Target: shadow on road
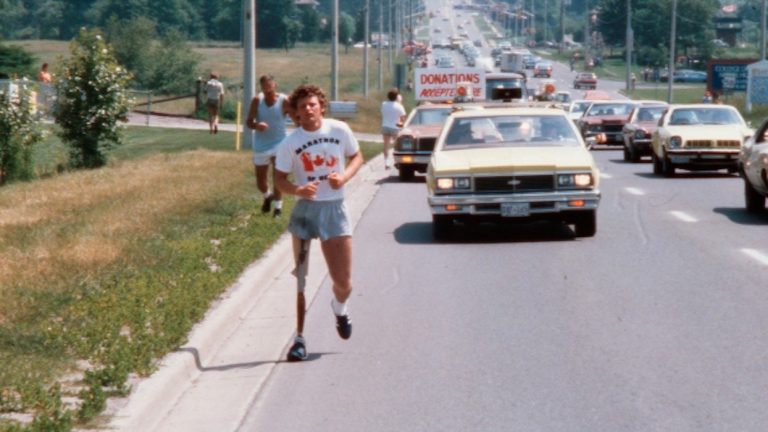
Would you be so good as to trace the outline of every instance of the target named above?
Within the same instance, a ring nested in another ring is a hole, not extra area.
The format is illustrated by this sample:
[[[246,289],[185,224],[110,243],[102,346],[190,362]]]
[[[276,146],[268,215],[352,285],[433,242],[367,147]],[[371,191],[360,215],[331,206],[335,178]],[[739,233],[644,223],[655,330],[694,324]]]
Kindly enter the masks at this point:
[[[177,350],[179,352],[187,352],[193,356],[197,369],[202,372],[211,372],[216,371],[221,372],[236,369],[251,369],[266,364],[292,363],[285,360],[259,361],[212,366],[204,366],[202,365],[198,349],[193,347],[182,347]],[[326,355],[336,355],[336,352],[329,352],[327,353],[309,353],[307,359],[302,361],[303,362],[318,360]]]
[[[394,234],[395,240],[400,244],[431,244],[440,243],[463,244],[542,242],[572,240],[576,239],[573,231],[566,225],[557,223],[537,222],[526,224],[482,223],[456,223],[453,227],[451,235],[445,239],[437,240],[432,236],[432,222],[408,222],[395,229]]]
[[[713,211],[728,218],[731,222],[748,226],[768,226],[768,212],[763,211],[763,214],[757,214],[749,213],[744,207],[738,208],[715,207]]]

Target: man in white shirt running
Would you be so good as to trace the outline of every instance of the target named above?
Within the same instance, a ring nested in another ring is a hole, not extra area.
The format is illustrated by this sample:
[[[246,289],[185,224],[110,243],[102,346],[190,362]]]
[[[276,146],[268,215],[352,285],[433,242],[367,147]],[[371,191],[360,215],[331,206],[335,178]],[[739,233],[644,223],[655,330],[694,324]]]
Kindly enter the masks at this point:
[[[209,81],[206,82],[205,87],[207,98],[206,106],[207,108],[209,119],[209,134],[218,134],[219,113],[223,103],[224,87],[222,83],[218,80],[219,76],[215,73],[211,73]]]
[[[387,101],[382,102],[381,109],[381,114],[382,120],[381,127],[381,131],[383,138],[383,147],[385,163],[385,169],[391,166],[389,152],[390,141],[394,145],[394,141],[398,133],[402,127],[406,117],[406,112],[399,100],[399,92],[397,88],[392,88],[387,95]]]
[[[301,85],[294,90],[289,99],[300,126],[284,139],[276,155],[276,185],[283,193],[295,195],[299,198],[292,212],[288,227],[293,237],[293,245],[297,266],[298,287],[297,306],[297,334],[287,356],[289,361],[299,361],[307,358],[306,342],[303,335],[306,306],[303,283],[310,240],[318,237],[333,285],[333,298],[331,306],[336,317],[336,327],[341,339],[348,339],[351,335],[352,328],[346,304],[352,291],[352,242],[350,221],[344,201],[344,185],[356,174],[363,163],[363,158],[357,141],[348,125],[340,120],[323,118],[328,105],[324,91],[313,85]],[[293,183],[288,177],[293,174]]]

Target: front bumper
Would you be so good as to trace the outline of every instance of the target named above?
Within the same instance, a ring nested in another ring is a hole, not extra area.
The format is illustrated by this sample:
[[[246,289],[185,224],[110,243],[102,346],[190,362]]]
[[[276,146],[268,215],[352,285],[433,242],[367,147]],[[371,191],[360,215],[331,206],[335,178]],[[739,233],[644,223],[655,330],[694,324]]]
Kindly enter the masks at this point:
[[[623,145],[624,141],[624,137],[623,132],[619,131],[597,131],[587,130],[584,137],[586,141],[586,139],[593,138],[596,144],[609,145]]]
[[[425,170],[429,162],[432,153],[417,153],[395,152],[394,151],[393,156],[396,168],[405,167],[412,167],[418,170]]]
[[[515,215],[509,216],[503,213],[502,208],[512,204],[527,204],[528,210],[527,214],[520,214],[521,217],[532,218],[539,216],[552,216],[562,212],[571,211],[597,210],[600,198],[600,190],[593,189],[582,191],[565,191],[523,194],[450,194],[430,195],[427,200],[433,215],[474,216],[500,216],[515,218]],[[452,210],[448,208],[454,206]]]
[[[651,147],[652,139],[632,139],[631,144],[635,151],[639,153],[639,154],[650,155],[651,151]]]
[[[676,150],[667,150],[666,157],[673,166],[693,170],[702,169],[700,170],[719,169],[737,169],[738,165],[739,151],[707,150],[678,149]]]

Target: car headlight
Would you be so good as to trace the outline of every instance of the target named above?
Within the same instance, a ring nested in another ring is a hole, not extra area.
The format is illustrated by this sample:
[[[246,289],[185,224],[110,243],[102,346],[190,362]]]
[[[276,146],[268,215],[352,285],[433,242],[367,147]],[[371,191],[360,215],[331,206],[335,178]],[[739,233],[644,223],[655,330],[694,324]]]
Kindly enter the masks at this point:
[[[591,173],[579,173],[575,174],[562,174],[558,175],[557,179],[559,188],[582,188],[589,187],[593,185],[593,179]]]
[[[678,148],[682,147],[682,142],[683,144],[682,138],[678,136],[674,136],[669,139],[669,144],[670,148]]]
[[[410,151],[414,150],[414,141],[412,137],[402,137],[398,142],[398,146],[400,150],[406,151]]]
[[[470,179],[467,177],[446,177],[444,178],[437,178],[436,183],[437,189],[442,190],[451,190],[470,189]]]
[[[634,133],[636,139],[643,139],[647,137],[648,137],[648,135],[646,131],[641,129],[639,129],[635,131],[635,135]]]

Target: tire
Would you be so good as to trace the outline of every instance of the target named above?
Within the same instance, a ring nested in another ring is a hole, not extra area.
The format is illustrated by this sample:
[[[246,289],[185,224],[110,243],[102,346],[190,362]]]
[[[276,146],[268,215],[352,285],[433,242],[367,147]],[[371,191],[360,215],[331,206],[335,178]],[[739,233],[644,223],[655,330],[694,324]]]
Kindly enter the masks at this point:
[[[634,146],[630,144],[628,147],[629,161],[633,163],[636,163],[640,161],[640,157],[637,151]]]
[[[402,181],[409,181],[413,179],[414,177],[414,171],[413,167],[400,166],[398,174],[399,174],[399,180]]]
[[[762,213],[765,209],[765,204],[766,198],[759,193],[751,184],[748,179],[744,178],[745,188],[745,196],[746,208],[748,212],[757,214],[758,213]]]
[[[432,226],[433,236],[435,240],[445,240],[449,238],[451,234],[452,230],[453,221],[450,216],[442,215],[432,215]]]
[[[675,168],[674,166],[669,159],[665,156],[661,161],[661,170],[664,177],[670,177],[674,176],[675,172]]]
[[[652,153],[653,173],[656,175],[661,175],[662,173],[662,166],[657,155],[653,151]]]
[[[575,224],[575,235],[578,237],[593,237],[596,232],[596,210],[588,210],[590,211],[585,211],[578,215]]]

